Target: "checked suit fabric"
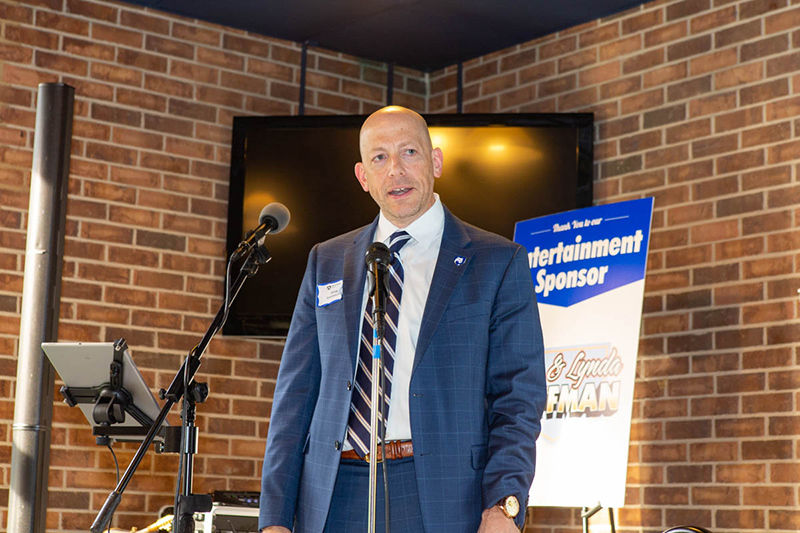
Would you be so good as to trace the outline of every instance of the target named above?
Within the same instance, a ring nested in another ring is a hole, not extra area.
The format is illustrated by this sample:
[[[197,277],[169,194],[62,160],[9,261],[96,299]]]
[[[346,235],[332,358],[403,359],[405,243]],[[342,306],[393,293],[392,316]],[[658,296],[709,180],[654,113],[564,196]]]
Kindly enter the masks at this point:
[[[353,394],[348,423],[347,433],[349,442],[360,456],[364,457],[369,453],[370,433],[370,426],[373,340],[373,298],[369,298],[365,309],[361,331],[359,354]],[[386,394],[381,395],[384,399],[381,414],[378,418],[378,436],[384,435],[384,420],[388,412],[391,392],[392,374],[394,362],[398,319],[403,287],[403,267],[399,257],[399,250],[412,238],[406,231],[397,231],[390,236],[389,247],[391,259],[388,271],[389,275],[389,292],[386,304],[386,311],[384,337],[382,345],[384,370],[386,377]]]

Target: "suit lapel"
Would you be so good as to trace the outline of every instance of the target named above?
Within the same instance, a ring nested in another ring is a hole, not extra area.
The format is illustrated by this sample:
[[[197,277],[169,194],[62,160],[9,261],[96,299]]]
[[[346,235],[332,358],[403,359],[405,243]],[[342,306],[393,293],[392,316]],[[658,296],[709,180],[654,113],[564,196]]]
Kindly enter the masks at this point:
[[[470,239],[465,230],[462,222],[457,219],[445,208],[445,221],[441,245],[420,327],[412,373],[425,352],[446,308],[457,282],[466,270],[473,251],[469,249]]]
[[[354,372],[358,351],[358,336],[361,323],[361,310],[366,272],[366,268],[364,259],[367,248],[372,241],[377,223],[377,217],[372,223],[357,234],[352,244],[345,252],[343,268],[343,297],[345,305],[345,316],[347,328],[347,352],[352,365],[350,372]]]

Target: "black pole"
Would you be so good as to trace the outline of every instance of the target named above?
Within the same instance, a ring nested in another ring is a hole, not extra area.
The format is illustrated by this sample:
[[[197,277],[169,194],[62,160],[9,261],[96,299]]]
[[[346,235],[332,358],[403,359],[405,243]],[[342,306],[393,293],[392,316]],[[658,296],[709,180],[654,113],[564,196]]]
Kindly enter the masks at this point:
[[[41,343],[56,340],[57,336],[64,241],[74,95],[74,88],[62,83],[41,83],[39,87],[33,151],[33,155],[19,342],[9,500],[8,533],[44,533],[47,502],[47,480],[52,412],[54,371],[41,349]]]
[[[394,72],[394,63],[388,63],[387,68],[387,94],[386,105],[392,105],[393,101]]]
[[[309,41],[305,41],[302,45],[301,56],[300,81],[299,96],[298,115],[303,116],[304,114],[305,92],[306,84],[307,56],[308,52]]]
[[[457,64],[457,113],[461,114],[463,111],[463,64],[460,60]]]

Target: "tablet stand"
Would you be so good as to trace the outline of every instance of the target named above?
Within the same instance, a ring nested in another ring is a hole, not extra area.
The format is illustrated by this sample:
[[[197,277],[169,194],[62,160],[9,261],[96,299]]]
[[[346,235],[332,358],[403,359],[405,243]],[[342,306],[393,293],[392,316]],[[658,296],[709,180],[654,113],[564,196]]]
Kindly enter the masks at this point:
[[[113,359],[109,366],[109,379],[107,383],[93,387],[72,387],[65,385],[59,389],[66,403],[71,407],[84,403],[94,404],[92,412],[95,425],[93,430],[98,445],[107,445],[113,437],[129,437],[144,436],[153,423],[153,419],[146,414],[134,403],[132,395],[123,385],[123,376],[124,372],[123,353],[128,349],[125,339],[121,338],[113,343]],[[125,421],[126,413],[132,416],[141,426],[140,428],[122,427],[113,428],[114,424],[119,424]]]

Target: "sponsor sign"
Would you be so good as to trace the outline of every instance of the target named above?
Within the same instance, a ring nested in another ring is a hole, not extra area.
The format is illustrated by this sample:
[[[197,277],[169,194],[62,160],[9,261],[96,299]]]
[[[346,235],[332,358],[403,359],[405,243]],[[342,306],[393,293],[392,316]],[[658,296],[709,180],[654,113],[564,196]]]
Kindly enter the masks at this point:
[[[529,506],[592,507],[599,503],[605,507],[622,507],[624,503],[632,403],[653,200],[648,198],[587,208],[519,222],[515,229],[515,241],[526,247],[541,318],[545,344],[547,399],[542,421],[542,432],[537,442],[536,474],[530,493]]]

